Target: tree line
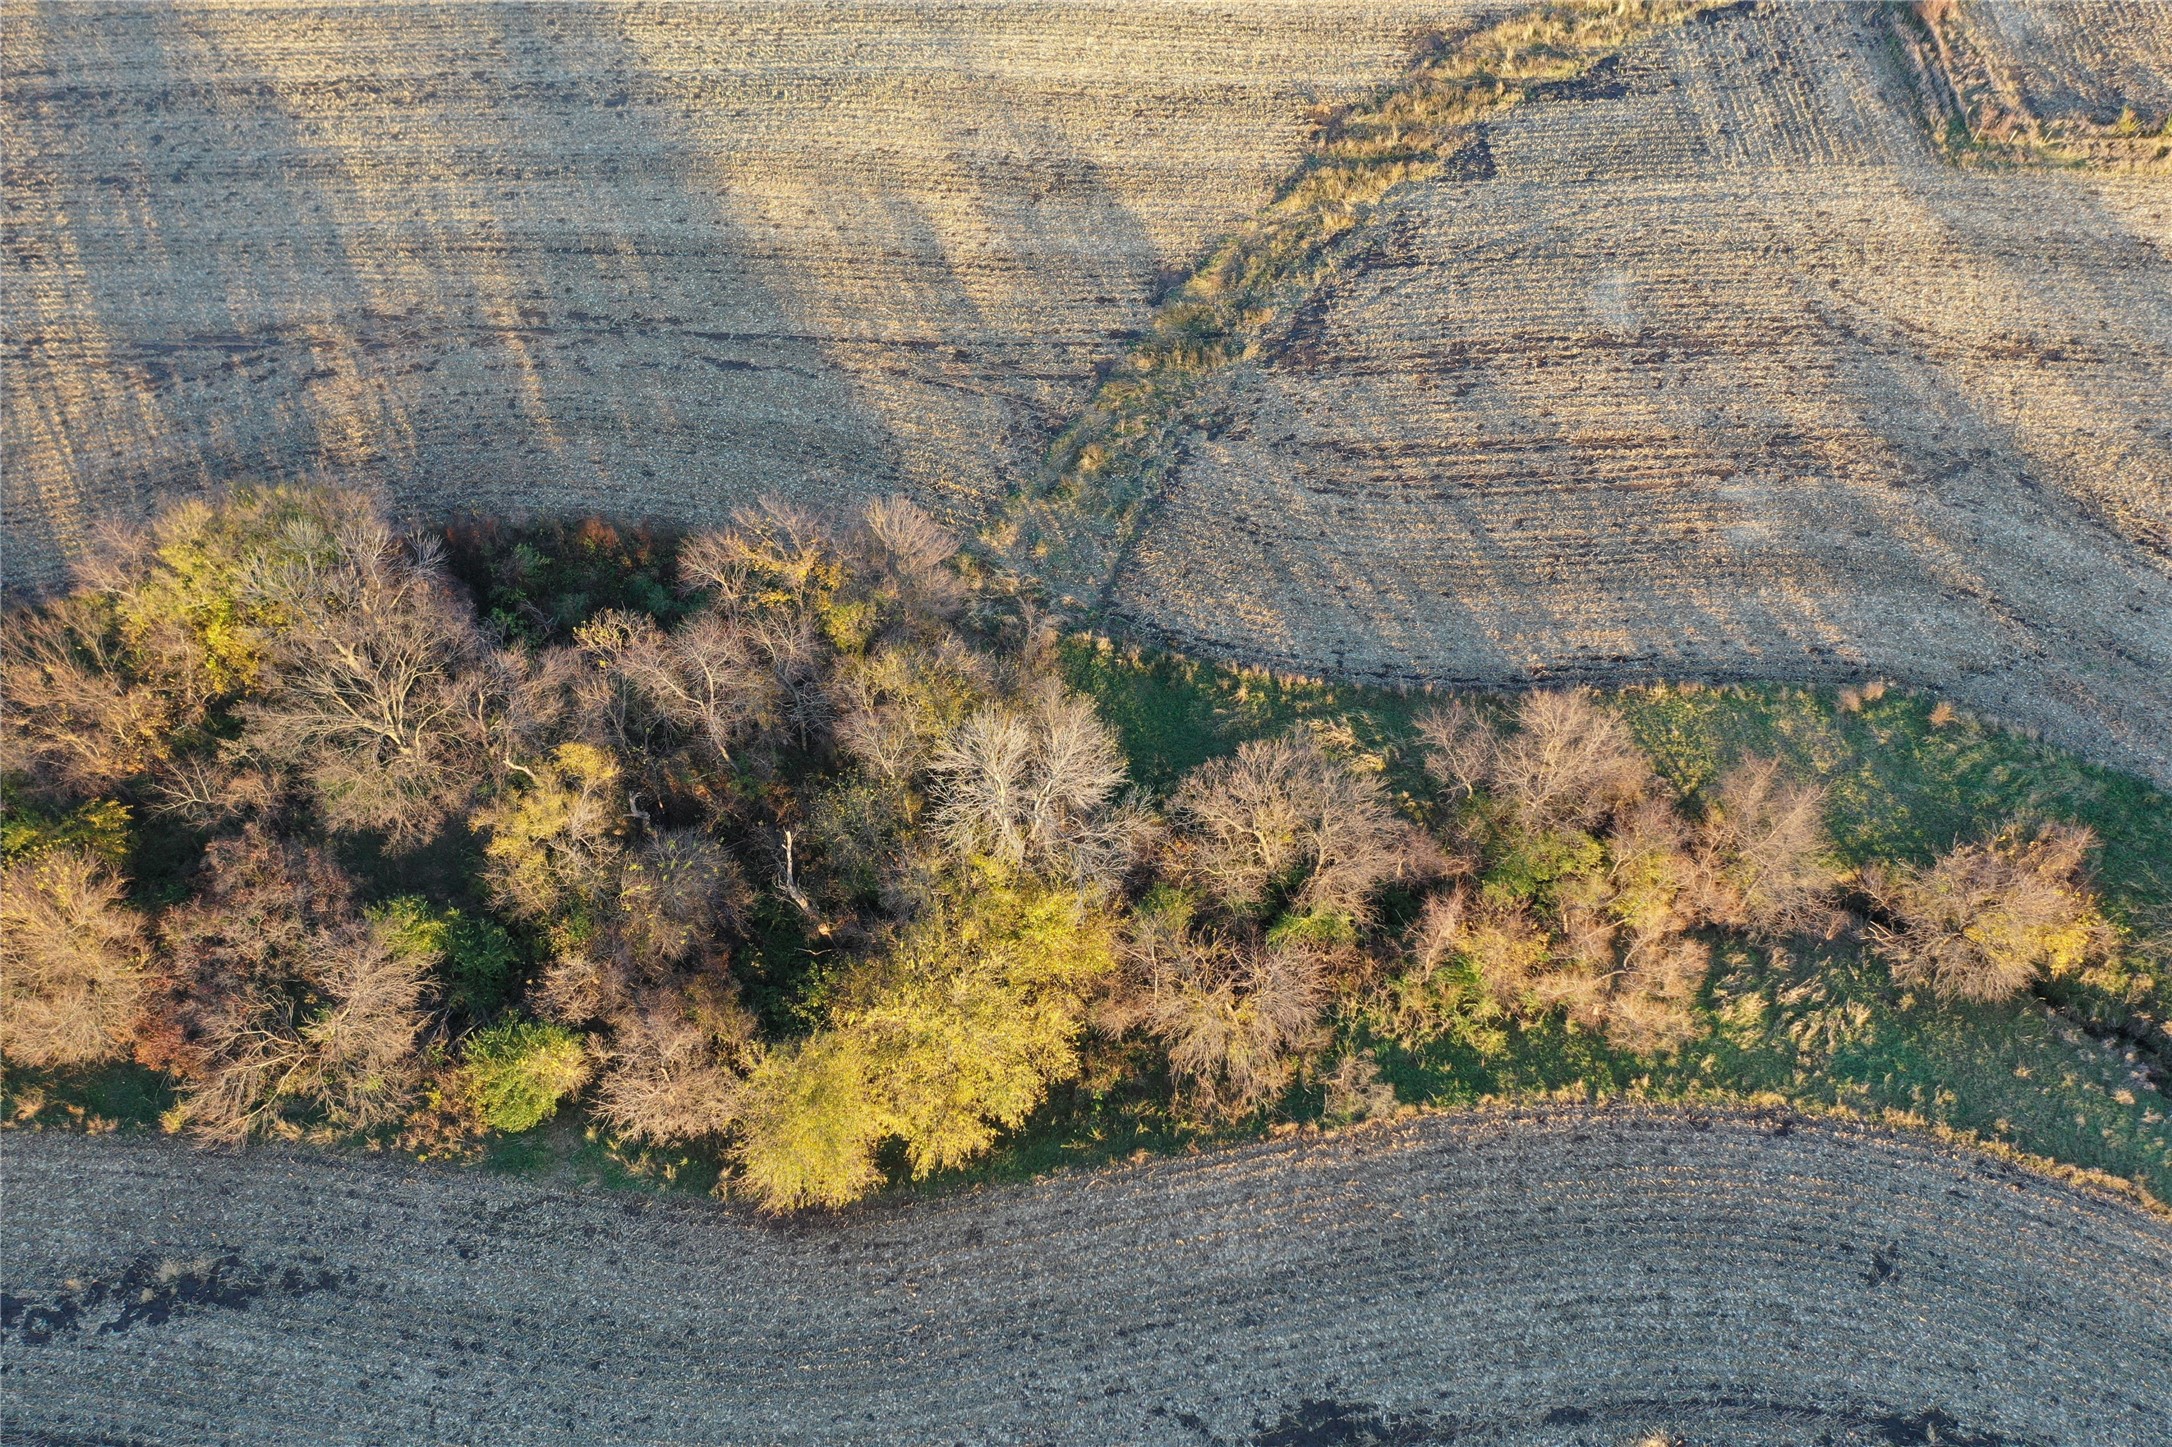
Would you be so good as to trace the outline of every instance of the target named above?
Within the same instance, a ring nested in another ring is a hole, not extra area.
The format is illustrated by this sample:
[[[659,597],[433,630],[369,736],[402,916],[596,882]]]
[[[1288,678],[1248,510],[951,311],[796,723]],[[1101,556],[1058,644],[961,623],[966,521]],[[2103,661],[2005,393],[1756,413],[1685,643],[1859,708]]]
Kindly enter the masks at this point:
[[[1309,1076],[1359,1114],[1394,1104],[1365,1054],[1326,1058],[1335,1021],[1405,1042],[1557,1018],[1629,1052],[1664,1054],[1689,1041],[1716,940],[1856,935],[1905,983],[1963,1000],[2001,999],[2112,946],[2086,879],[2087,834],[2054,825],[1963,844],[1930,865],[1846,872],[1833,862],[1818,787],[1751,758],[1690,798],[1672,792],[1603,702],[1577,689],[1443,702],[1418,727],[1428,798],[1402,806],[1372,760],[1313,730],[1245,741],[1156,796],[1134,785],[1116,735],[1060,676],[1056,626],[1010,581],[981,570],[913,503],[886,499],[843,526],[772,501],[676,546],[670,591],[526,626],[454,580],[439,538],[397,530],[361,493],[270,487],[183,505],[99,540],[66,596],[8,614],[3,651],[6,874],[0,880],[0,1047],[10,1065],[59,1069],[130,1057],[177,1083],[168,1125],[217,1141],[375,1133],[408,1143],[532,1128],[574,1099],[623,1136],[721,1149],[729,1185],[776,1209],[847,1203],[880,1185],[891,1158],[921,1177],[984,1154],[1096,1054],[1156,1076],[1181,1119],[1220,1126],[1272,1112]],[[168,888],[129,878],[152,826],[183,842]],[[381,884],[417,859],[450,871],[419,891]],[[547,565],[526,543],[491,554],[501,574]]]

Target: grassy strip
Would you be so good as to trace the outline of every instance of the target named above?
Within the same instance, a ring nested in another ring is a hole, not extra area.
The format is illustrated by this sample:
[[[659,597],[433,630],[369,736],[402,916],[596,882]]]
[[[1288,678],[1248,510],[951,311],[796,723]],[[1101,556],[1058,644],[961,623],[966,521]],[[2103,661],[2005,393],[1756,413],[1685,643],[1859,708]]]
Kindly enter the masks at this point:
[[[1403,1103],[1438,1106],[1549,1099],[1759,1100],[1923,1124],[2130,1182],[2161,1199],[2172,1199],[2172,1101],[2137,1078],[2132,1044],[2084,1028],[2110,1018],[2172,1020],[2172,962],[2149,956],[2139,943],[2172,923],[2172,799],[2141,781],[1899,690],[1656,686],[1624,690],[1609,697],[1672,786],[1692,794],[1746,754],[1773,755],[1826,786],[1835,847],[1846,863],[1919,862],[2016,817],[2086,823],[2103,841],[2096,874],[2107,914],[2137,942],[2120,962],[2015,1005],[1964,1008],[1915,998],[1895,988],[1883,967],[1843,940],[1798,956],[1725,946],[1698,1006],[1704,1034],[1673,1058],[1634,1057],[1557,1021],[1528,1026],[1480,1020],[1444,1039],[1399,1043],[1360,1011],[1341,1020],[1337,1051],[1371,1049]],[[1413,720],[1429,703],[1423,696],[1275,675],[1080,640],[1068,646],[1066,674],[1120,731],[1142,781],[1154,788],[1246,738],[1297,726],[1321,731],[1377,761],[1394,782],[1415,790]],[[1089,1082],[1056,1100],[984,1177],[1169,1147],[1188,1138],[1161,1114],[1155,1094],[1111,1074],[1106,1089]],[[1292,1121],[1324,1120],[1326,1091],[1315,1084],[1285,1104]]]
[[[1478,125],[1545,89],[1574,82],[1620,49],[1709,7],[1714,0],[1555,0],[1453,39],[1434,37],[1401,80],[1364,102],[1332,112],[1266,207],[1222,241],[1160,305],[1146,329],[1046,454],[1043,483],[1027,491],[989,541],[1075,606],[1100,606],[1144,510],[1169,479],[1182,433],[1212,425],[1214,380],[1270,352],[1306,300],[1335,273],[1348,245],[1395,188],[1441,175],[1478,136]]]
[[[1765,1103],[1933,1128],[2021,1157],[2109,1175],[2160,1199],[2172,1199],[2172,1101],[2137,1076],[2131,1045],[2089,1025],[2143,1014],[2172,1019],[2172,963],[2135,946],[2117,963],[2013,1005],[1962,1007],[1915,998],[1895,988],[1882,965],[1844,940],[1785,954],[1724,940],[1697,1010],[1701,1035],[1672,1057],[1637,1057],[1556,1020],[1526,1026],[1476,1013],[1439,1038],[1404,1041],[1362,1007],[1344,1010],[1322,1068],[1346,1052],[1370,1050],[1405,1109],[1565,1099]],[[2145,783],[1897,690],[1749,686],[1632,688],[1609,696],[1671,785],[1692,794],[1745,754],[1775,755],[1826,786],[1836,849],[1848,863],[1920,861],[2017,816],[2086,823],[2103,841],[2096,873],[2106,913],[2138,941],[2172,924],[2172,800]],[[1426,696],[1289,677],[1077,638],[1064,645],[1063,671],[1119,731],[1142,786],[1163,792],[1187,770],[1247,739],[1303,727],[1383,770],[1414,813],[1426,808],[1412,736]],[[936,1190],[1195,1146],[1214,1139],[1171,1118],[1167,1083],[1148,1049],[1098,1046],[1086,1069],[988,1160],[930,1183]],[[719,1164],[703,1151],[652,1151],[616,1142],[577,1114],[532,1133],[489,1141],[483,1163],[493,1168],[609,1186],[707,1190]],[[9,1072],[4,1112],[27,1123],[79,1128],[150,1127],[171,1096],[159,1077],[129,1065],[81,1076]],[[1273,1115],[1222,1134],[1229,1139],[1332,1121],[1323,1081],[1306,1079]]]

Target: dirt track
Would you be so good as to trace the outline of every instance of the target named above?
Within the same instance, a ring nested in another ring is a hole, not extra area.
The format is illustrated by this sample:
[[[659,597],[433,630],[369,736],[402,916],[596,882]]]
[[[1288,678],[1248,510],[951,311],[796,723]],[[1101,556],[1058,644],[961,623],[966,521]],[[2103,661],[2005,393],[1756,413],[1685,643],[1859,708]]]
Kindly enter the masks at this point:
[[[2161,1443],[2172,1399],[2172,1223],[1968,1153],[1856,1128],[1773,1118],[1567,1111],[1515,1117],[1451,1117],[868,1211],[837,1221],[780,1228],[707,1203],[573,1192],[518,1179],[366,1161],[210,1157],[168,1142],[9,1135],[0,1144],[7,1189],[5,1440],[12,1442],[706,1442],[1625,1443],[1668,1430],[1693,1443]]]

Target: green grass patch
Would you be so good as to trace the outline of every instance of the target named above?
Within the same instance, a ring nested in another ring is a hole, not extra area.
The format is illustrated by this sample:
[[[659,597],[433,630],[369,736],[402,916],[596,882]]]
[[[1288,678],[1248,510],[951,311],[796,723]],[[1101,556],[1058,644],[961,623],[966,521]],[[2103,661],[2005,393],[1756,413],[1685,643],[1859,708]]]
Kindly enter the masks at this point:
[[[124,1061],[69,1069],[34,1069],[11,1065],[0,1068],[0,1124],[7,1128],[53,1127],[98,1131],[114,1129],[134,1130],[156,1128],[160,1115],[176,1102],[172,1083],[164,1074]]]
[[[1640,1058],[1561,1022],[1477,1024],[1410,1048],[1377,1036],[1374,1021],[1345,1019],[1328,1061],[1341,1050],[1371,1048],[1402,1103],[1436,1107],[1569,1096],[1661,1101],[1771,1099],[1873,1115],[1896,1110],[2076,1166],[2109,1171],[2172,1201],[2172,1099],[2138,1078],[2133,1044],[2081,1028],[2139,1007],[2172,1018],[2165,966],[2135,948],[2100,980],[2056,983],[2013,1005],[1948,1006],[1898,990],[1879,962],[1843,941],[1794,958],[1723,941],[1697,1011],[1702,1033],[1675,1056]],[[1772,755],[1825,787],[1835,848],[1846,864],[1918,863],[2015,818],[2084,823],[2103,841],[2095,865],[2107,915],[2138,937],[2172,920],[2172,799],[2146,782],[1902,691],[1745,685],[1629,688],[1607,695],[1670,785],[1693,795],[1746,755]],[[1413,723],[1434,701],[1427,696],[1301,679],[1076,638],[1064,646],[1065,675],[1117,729],[1142,784],[1164,791],[1186,770],[1247,740],[1294,727],[1331,730],[1415,792],[1422,776]],[[991,1160],[935,1184],[1018,1178],[1065,1163],[1180,1148],[1207,1138],[1168,1119],[1152,1090],[1075,1088],[1059,1094]],[[1320,1121],[1324,1092],[1314,1082],[1294,1089],[1277,1118]]]
[[[702,1149],[660,1149],[620,1140],[575,1111],[519,1134],[492,1134],[483,1142],[480,1165],[488,1171],[592,1189],[700,1195],[715,1191],[722,1164],[714,1152]]]
[[[1405,693],[1204,662],[1172,653],[1125,648],[1097,638],[1073,637],[1061,645],[1061,667],[1067,685],[1092,698],[1101,717],[1118,733],[1136,783],[1160,795],[1172,789],[1185,773],[1211,758],[1232,752],[1242,742],[1299,727],[1320,731],[1346,750],[1375,757],[1398,785],[1415,790],[1423,775],[1409,747],[1417,717],[1435,702],[1423,693]]]

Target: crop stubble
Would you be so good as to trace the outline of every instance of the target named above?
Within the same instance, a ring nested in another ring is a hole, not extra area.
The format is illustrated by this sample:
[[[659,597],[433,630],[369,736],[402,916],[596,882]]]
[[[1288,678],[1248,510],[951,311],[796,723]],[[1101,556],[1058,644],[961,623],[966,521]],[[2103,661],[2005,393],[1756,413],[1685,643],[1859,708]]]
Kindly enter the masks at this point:
[[[1302,1405],[1403,1424],[1406,1441],[1609,1443],[1670,1430],[1698,1443],[2150,1442],[2172,1408],[2172,1224],[2123,1203],[1922,1139],[1795,1117],[1564,1108],[1431,1119],[772,1226],[716,1205],[569,1191],[519,1179],[359,1160],[207,1157],[172,1142],[12,1135],[0,1139],[13,1194],[45,1203],[12,1228],[5,1283],[20,1305],[9,1340],[11,1440],[265,1441],[1241,1442]],[[164,1262],[195,1263],[199,1288],[127,1322],[93,1282],[156,1279]],[[69,1299],[87,1303],[70,1327],[51,1324]]]
[[[1745,4],[1643,42],[1571,97],[1529,102],[1486,128],[1487,174],[1402,191],[1273,360],[1229,379],[1221,429],[1190,440],[1186,462],[1114,589],[1122,616],[1183,646],[1301,670],[1490,686],[1549,679],[1902,677],[2164,782],[2172,777],[2172,192],[2165,178],[1950,167],[1929,144],[1885,16],[1871,7]]]
[[[227,480],[323,477],[379,483],[407,511],[591,512],[705,523],[770,490],[825,508],[902,486],[968,525],[1036,466],[1040,448],[1146,316],[1154,281],[1254,207],[1298,152],[1308,106],[1392,76],[1412,33],[1500,8],[1481,4],[989,3],[899,7],[805,1],[706,7],[205,5],[8,7],[4,25],[7,583],[48,585],[96,519]],[[2163,781],[2172,780],[2171,184],[2163,177],[1954,169],[1927,141],[1886,16],[1874,6],[1742,6],[1640,46],[1574,97],[1529,104],[1488,128],[1482,159],[1402,195],[1270,367],[1238,377],[1227,430],[1202,438],[1115,593],[1121,613],[1173,642],[1300,670],[1495,686],[1548,678],[1901,676]],[[2043,3],[1959,12],[2018,93],[2056,117],[2172,86],[2172,5]]]
[[[1309,0],[1013,0],[912,5],[786,0],[688,6],[220,4],[9,5],[0,24],[5,140],[6,423],[0,433],[11,585],[48,585],[98,518],[227,481],[326,478],[383,485],[397,507],[431,517],[462,509],[715,521],[767,491],[828,508],[903,487],[969,524],[1017,477],[1147,310],[1155,281],[1257,205],[1299,152],[1309,107],[1389,78],[1419,29],[1479,8],[1472,0],[1318,5]]]

